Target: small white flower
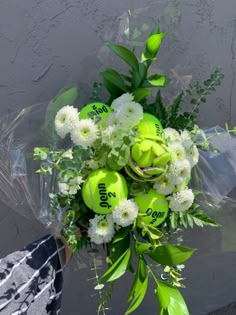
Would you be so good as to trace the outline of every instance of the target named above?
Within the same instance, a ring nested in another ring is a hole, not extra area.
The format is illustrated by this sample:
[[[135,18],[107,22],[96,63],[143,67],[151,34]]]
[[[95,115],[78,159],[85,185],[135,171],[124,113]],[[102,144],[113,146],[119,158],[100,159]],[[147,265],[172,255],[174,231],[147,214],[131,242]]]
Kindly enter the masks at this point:
[[[92,119],[79,120],[76,126],[71,132],[71,139],[74,143],[75,145],[79,145],[85,148],[86,148],[93,145],[94,141],[97,139],[98,135],[98,128],[96,124],[92,121]]]
[[[181,131],[180,136],[182,140],[182,141],[191,140],[191,135],[189,131],[185,129],[186,130]]]
[[[113,101],[111,105],[111,108],[116,111],[120,108],[119,107],[125,103],[130,102],[132,102],[134,97],[133,96],[133,95],[129,93],[126,93],[122,95],[114,100]]]
[[[181,142],[181,138],[180,135],[177,130],[176,130],[172,128],[165,128],[162,135],[165,140],[170,143],[175,142]]]
[[[72,149],[69,149],[63,153],[62,157],[64,158],[73,159],[73,154]]]
[[[178,160],[182,160],[186,158],[185,150],[181,143],[177,142],[173,142],[168,145],[168,148],[171,150],[172,154],[173,161]]]
[[[68,105],[63,107],[57,112],[55,119],[55,128],[58,135],[62,138],[64,138],[75,126],[78,121],[78,110],[72,106]]]
[[[112,147],[113,143],[113,139],[116,133],[119,129],[118,127],[113,125],[114,126],[109,126],[105,128],[102,132],[102,141],[103,143],[108,145]]]
[[[155,183],[153,187],[157,192],[157,193],[165,195],[169,195],[170,194],[174,191],[175,187],[175,185],[171,183],[167,177],[165,177],[160,180],[160,181]]]
[[[122,126],[127,127],[134,127],[134,126],[139,124],[143,117],[143,110],[142,106],[139,103],[133,102],[122,103],[117,111],[117,114],[120,119],[121,123]]]
[[[185,159],[186,160],[173,161],[175,162],[171,163],[168,173],[166,175],[169,180],[172,184],[177,185],[182,183],[187,180],[188,177],[190,177],[191,169],[191,167],[189,161]]]
[[[69,193],[70,188],[68,184],[64,183],[60,183],[59,181],[58,185],[59,191],[61,194],[68,195]]]
[[[169,203],[169,208],[173,211],[183,211],[187,210],[192,206],[194,199],[194,195],[191,189],[187,189],[187,188],[183,190],[172,195],[173,196],[168,197]]]
[[[118,206],[116,206],[112,213],[113,219],[115,223],[123,227],[129,226],[129,225],[133,224],[138,215],[138,207],[134,201],[130,200],[124,200],[120,202]]]
[[[192,168],[198,163],[199,159],[199,152],[196,145],[194,145],[191,147],[191,151],[190,154],[187,155],[187,158],[190,164],[191,168]]]
[[[95,217],[94,218],[89,220],[88,236],[90,237],[91,241],[92,242],[98,245],[105,243],[107,243],[111,241],[113,237],[115,232],[112,217],[112,215],[95,215]]]
[[[106,122],[106,126],[111,126],[120,127],[121,125],[121,121],[119,115],[118,116],[116,112],[114,112],[110,114],[107,118],[105,124]]]

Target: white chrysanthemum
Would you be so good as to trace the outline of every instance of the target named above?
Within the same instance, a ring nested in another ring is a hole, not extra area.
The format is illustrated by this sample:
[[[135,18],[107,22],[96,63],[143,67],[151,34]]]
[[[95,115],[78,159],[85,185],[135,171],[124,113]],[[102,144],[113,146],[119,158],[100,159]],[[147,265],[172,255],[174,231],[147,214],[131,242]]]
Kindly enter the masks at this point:
[[[134,97],[133,96],[133,95],[129,93],[126,93],[122,95],[114,100],[113,101],[111,105],[111,108],[116,111],[118,110],[120,106],[128,102],[132,102]]]
[[[64,158],[73,159],[73,153],[72,149],[69,149],[63,153],[62,157]]]
[[[124,200],[120,202],[118,206],[116,206],[112,213],[113,219],[114,222],[119,225],[123,227],[129,226],[129,225],[133,224],[138,215],[138,207],[134,201],[130,200]]]
[[[191,168],[192,168],[198,163],[199,159],[199,152],[196,145],[193,145],[191,149],[191,153],[187,155],[187,158],[190,164]]]
[[[187,210],[192,206],[194,199],[194,195],[191,189],[186,189],[184,190],[183,190],[174,194],[168,198],[169,200],[169,208],[173,211],[183,211]]]
[[[76,126],[71,132],[71,139],[74,143],[75,145],[79,145],[85,148],[86,148],[93,145],[94,141],[97,139],[98,135],[98,128],[96,124],[94,123],[92,119],[79,120]]]
[[[179,135],[178,131],[172,128],[165,128],[162,135],[165,140],[170,143],[175,142],[180,142],[181,140],[180,133]]]
[[[153,187],[157,192],[157,193],[165,195],[169,195],[170,194],[174,191],[175,187],[175,185],[171,183],[167,177],[165,177],[160,180],[160,181],[155,183]]]
[[[78,110],[72,106],[68,105],[63,107],[57,112],[55,119],[55,129],[58,135],[62,138],[64,138],[75,126],[78,121]]]
[[[113,237],[115,232],[112,217],[112,215],[95,215],[95,217],[94,218],[89,220],[88,236],[90,237],[91,241],[92,242],[98,245],[105,243],[107,243],[111,241]]]
[[[168,173],[166,175],[169,180],[172,184],[177,185],[182,183],[187,180],[187,179],[190,175],[191,171],[191,167],[189,161],[185,159],[186,160],[181,160],[171,163]]]
[[[123,126],[127,126],[132,127],[136,125],[142,120],[143,116],[143,110],[142,106],[138,103],[134,102],[126,102],[121,105],[117,111],[117,114],[120,119],[122,127]]]
[[[64,183],[60,183],[59,181],[58,185],[59,191],[61,194],[68,195],[69,193],[70,188],[68,184]]]
[[[119,115],[118,116],[116,112],[114,112],[112,113],[107,117],[106,122],[106,126],[111,126],[120,127],[121,125],[121,121]]]
[[[181,160],[186,159],[185,149],[184,148],[181,143],[177,142],[173,142],[168,145],[168,147],[171,151],[172,153],[172,157],[173,161],[177,160]]]
[[[114,126],[109,126],[105,128],[102,132],[102,142],[107,145],[112,146],[113,142],[113,139],[116,133],[119,128],[118,127],[113,125]]]
[[[185,129],[186,130],[181,131],[180,135],[182,140],[182,141],[191,140],[191,135],[189,131]]]

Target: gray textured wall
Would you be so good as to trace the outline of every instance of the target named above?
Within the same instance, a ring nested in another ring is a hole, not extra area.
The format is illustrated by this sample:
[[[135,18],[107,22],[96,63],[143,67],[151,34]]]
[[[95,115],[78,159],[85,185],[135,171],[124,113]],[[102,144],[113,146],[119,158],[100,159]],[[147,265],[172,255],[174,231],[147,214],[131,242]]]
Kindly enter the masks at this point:
[[[131,9],[133,16],[137,16],[136,20],[150,24],[158,18],[163,29],[168,30],[169,34],[160,53],[158,68],[175,77],[177,82],[173,89],[181,87],[182,83],[187,82],[192,74],[193,79],[205,79],[216,65],[221,65],[225,74],[224,84],[209,99],[200,116],[200,122],[202,126],[222,124],[226,121],[232,124],[236,122],[236,109],[234,105],[236,98],[235,82],[236,22],[236,0],[165,0],[161,1],[139,0],[113,1],[109,0],[56,0],[52,1],[34,0],[0,0],[0,116],[38,102],[49,100],[63,87],[72,83],[80,83],[84,96],[84,101],[88,97],[89,83],[98,79],[98,71],[114,59],[101,47],[104,41],[120,41],[127,22],[127,10]],[[199,253],[193,258],[186,271],[189,287],[184,293],[190,306],[191,315],[204,314],[234,300],[236,272],[234,246],[229,250],[220,248],[224,235],[209,230],[189,235],[189,245],[199,246]],[[43,235],[47,231],[35,221],[30,221],[13,212],[5,206],[0,206],[0,256],[4,255]],[[96,298],[90,299],[92,284],[86,279],[93,276],[85,269],[79,269],[75,263],[66,273],[62,311],[62,315],[87,314],[95,314]],[[112,314],[123,314],[125,306],[125,293],[128,285],[122,280],[115,291]],[[136,314],[155,314],[155,300],[150,293],[143,306]]]

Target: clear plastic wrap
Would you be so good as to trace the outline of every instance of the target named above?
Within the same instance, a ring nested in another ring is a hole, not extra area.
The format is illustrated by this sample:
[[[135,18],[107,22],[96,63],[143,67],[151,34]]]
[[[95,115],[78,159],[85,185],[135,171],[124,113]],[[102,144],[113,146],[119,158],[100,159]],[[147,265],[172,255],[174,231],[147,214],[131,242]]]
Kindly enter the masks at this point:
[[[66,148],[66,144],[61,141],[54,131],[54,122],[55,113],[62,107],[76,101],[79,92],[75,86],[64,89],[50,102],[37,104],[5,116],[0,119],[0,200],[8,206],[22,215],[30,219],[35,217],[45,225],[55,231],[60,229],[60,223],[64,210],[58,211],[56,215],[52,215],[49,210],[50,201],[49,194],[56,191],[56,174],[45,176],[35,173],[39,167],[39,162],[33,160],[33,150],[36,146],[56,148]]]

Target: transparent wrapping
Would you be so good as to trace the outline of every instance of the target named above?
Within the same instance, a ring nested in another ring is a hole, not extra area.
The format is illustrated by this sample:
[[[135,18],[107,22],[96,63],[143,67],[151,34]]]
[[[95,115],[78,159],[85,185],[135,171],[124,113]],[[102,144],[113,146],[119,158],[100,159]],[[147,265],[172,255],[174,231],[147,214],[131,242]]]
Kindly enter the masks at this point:
[[[54,216],[50,211],[50,201],[49,194],[57,191],[56,174],[45,176],[36,173],[40,166],[40,162],[33,160],[33,153],[34,147],[66,148],[66,142],[63,143],[56,134],[54,130],[54,122],[55,113],[62,107],[72,101],[76,101],[78,94],[77,88],[73,86],[61,91],[51,102],[47,102],[34,105],[8,115],[4,116],[0,119],[0,200],[8,206],[22,215],[30,219],[35,217],[42,223],[53,231],[57,231],[61,228],[60,224],[63,214],[62,208]]]

